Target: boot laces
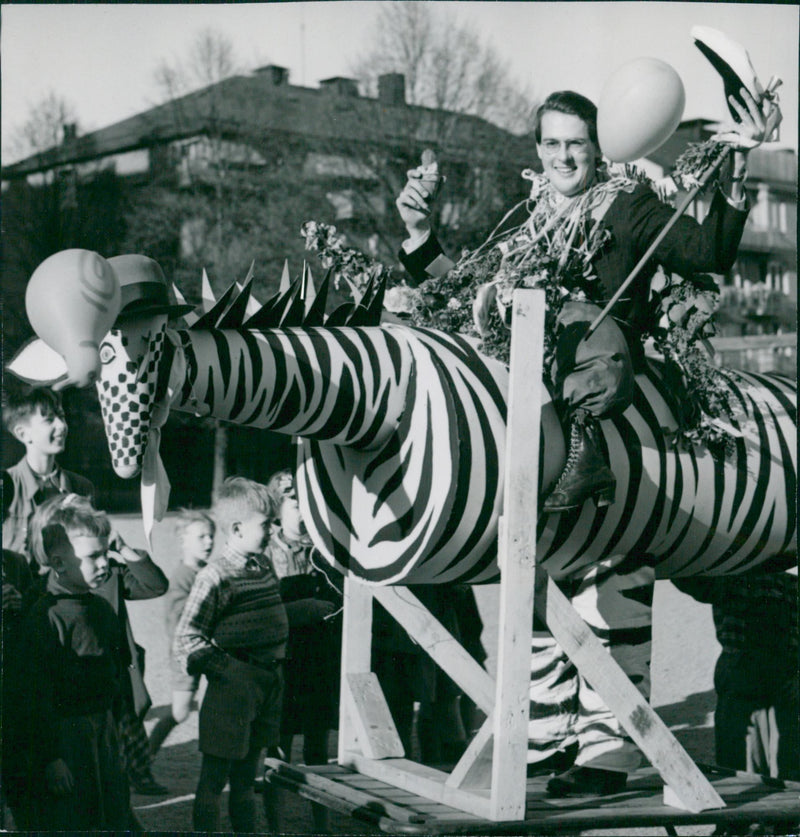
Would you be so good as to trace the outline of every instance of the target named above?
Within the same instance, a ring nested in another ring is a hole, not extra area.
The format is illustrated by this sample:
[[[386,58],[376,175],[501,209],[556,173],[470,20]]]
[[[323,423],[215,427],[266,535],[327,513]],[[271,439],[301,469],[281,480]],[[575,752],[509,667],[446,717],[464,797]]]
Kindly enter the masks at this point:
[[[572,420],[570,430],[570,445],[566,461],[560,477],[553,491],[556,491],[566,480],[570,471],[575,464],[578,457],[578,446],[581,426],[578,421]]]

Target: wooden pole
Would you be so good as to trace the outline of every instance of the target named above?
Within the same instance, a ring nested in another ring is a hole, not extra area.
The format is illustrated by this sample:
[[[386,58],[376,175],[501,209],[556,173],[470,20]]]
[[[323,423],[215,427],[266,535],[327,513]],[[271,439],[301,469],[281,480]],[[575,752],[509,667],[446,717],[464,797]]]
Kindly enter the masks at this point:
[[[731,146],[726,146],[724,151],[702,176],[698,183],[684,198],[667,224],[609,301],[603,310],[591,325],[583,339],[587,339],[596,329],[654,253],[660,243],[699,192],[727,158],[732,150]],[[766,100],[775,102],[774,93],[783,82],[779,77],[773,75],[761,95],[757,97],[759,106]],[[769,132],[764,139],[768,141],[778,141],[780,120]],[[767,119],[770,119],[768,110]]]
[[[544,334],[545,294],[541,290],[519,290],[514,293],[513,304],[507,431],[505,455],[504,512],[499,528],[498,561],[501,574],[497,676],[495,695],[494,734],[490,811],[492,820],[521,820],[525,815],[527,777],[526,772],[529,708],[530,666],[537,523],[540,426]]]

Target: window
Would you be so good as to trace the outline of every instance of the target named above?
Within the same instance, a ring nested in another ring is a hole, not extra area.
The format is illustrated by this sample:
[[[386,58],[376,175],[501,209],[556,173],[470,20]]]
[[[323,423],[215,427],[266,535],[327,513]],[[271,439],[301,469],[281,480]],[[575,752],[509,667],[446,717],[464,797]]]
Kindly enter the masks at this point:
[[[206,233],[206,223],[201,217],[184,221],[181,226],[180,237],[180,248],[182,258],[191,258],[200,255],[205,241]]]

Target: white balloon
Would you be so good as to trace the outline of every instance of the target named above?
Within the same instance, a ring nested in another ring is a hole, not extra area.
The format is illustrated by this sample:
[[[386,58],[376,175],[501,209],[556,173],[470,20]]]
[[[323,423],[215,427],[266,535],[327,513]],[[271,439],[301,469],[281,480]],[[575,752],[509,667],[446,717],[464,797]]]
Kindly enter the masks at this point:
[[[95,252],[79,249],[69,249],[53,254],[38,266],[30,278],[26,291],[26,309],[31,326],[39,337],[65,359],[69,372],[69,383],[85,386],[96,379],[100,365],[98,343],[112,326],[120,309],[121,297],[119,283],[108,261]]]
[[[655,58],[638,58],[617,69],[607,81],[599,98],[597,126],[599,144],[604,155],[613,162],[629,162],[645,156],[660,147],[679,126],[685,106],[685,90],[679,75],[669,64]]]

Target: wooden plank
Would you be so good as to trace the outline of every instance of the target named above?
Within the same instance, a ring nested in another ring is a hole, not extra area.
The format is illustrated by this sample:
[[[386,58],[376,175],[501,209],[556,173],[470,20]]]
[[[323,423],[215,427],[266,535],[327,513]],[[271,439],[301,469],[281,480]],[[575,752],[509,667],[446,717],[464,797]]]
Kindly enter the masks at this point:
[[[537,578],[537,604],[543,592],[546,596],[546,622],[555,639],[583,675],[587,679],[650,762],[659,772],[685,809],[694,812],[723,807],[725,803],[664,723],[629,679],[573,607],[571,603],[550,578]]]
[[[350,691],[347,679],[347,674],[369,672],[371,668],[372,612],[372,596],[370,588],[347,575],[344,580],[343,599],[344,603],[343,616],[340,697],[340,712],[338,746],[339,762],[342,763],[342,752],[355,750],[358,746],[356,729],[351,717],[353,711]]]
[[[404,750],[390,711],[376,675],[371,672],[347,673],[350,698],[350,719],[354,726],[361,751],[369,758],[375,759],[403,757]]]
[[[490,806],[489,792],[478,789],[467,791],[446,786],[447,773],[403,759],[374,760],[366,758],[357,751],[345,754],[353,769],[431,800],[489,820]]]
[[[497,670],[495,697],[493,766],[490,818],[494,820],[519,820],[525,818],[527,731],[529,708],[530,659],[536,546],[539,439],[543,358],[545,297],[543,291],[525,290],[515,292],[513,301],[507,432],[505,456],[504,513],[499,535],[498,561],[501,573]]]
[[[490,676],[431,613],[422,604],[407,586],[374,587],[373,596],[399,623],[408,633],[476,704],[484,713],[489,714],[494,706],[494,682]]]
[[[448,786],[463,788],[489,788],[491,783],[492,765],[492,752],[494,721],[492,712],[487,718],[473,737],[459,761],[455,766],[446,782]]]
[[[379,796],[353,787],[317,771],[316,767],[312,768],[296,765],[292,765],[272,759],[265,759],[265,764],[275,770],[281,776],[299,785],[306,785],[320,789],[338,797],[354,808],[363,807],[387,816],[399,821],[418,822],[423,819],[418,812],[412,808],[395,804]]]
[[[599,799],[552,799],[545,795],[543,779],[530,780],[529,785],[535,785],[539,790],[529,794],[526,820],[512,823],[515,834],[574,833],[590,828],[617,831],[626,827],[715,823],[773,822],[800,819],[800,783],[765,781],[757,775],[725,771],[714,783],[720,794],[730,801],[731,807],[694,813],[669,808],[659,803],[662,782],[653,768],[644,768],[631,774],[627,791],[614,797]],[[380,829],[387,833],[430,835],[443,834],[478,834],[509,833],[509,824],[491,821],[482,816],[457,810],[454,806],[405,791],[399,797],[396,785],[338,767],[333,771],[324,766],[298,768],[292,767],[289,774],[279,777],[279,784],[305,797],[320,801],[332,808],[359,818],[379,819]],[[304,774],[322,773],[327,784],[324,791],[317,788],[314,780],[292,782],[292,775],[298,771]],[[341,792],[335,785],[352,782],[364,787],[363,795],[351,795],[347,787]],[[441,778],[444,774],[420,767],[422,777]]]

